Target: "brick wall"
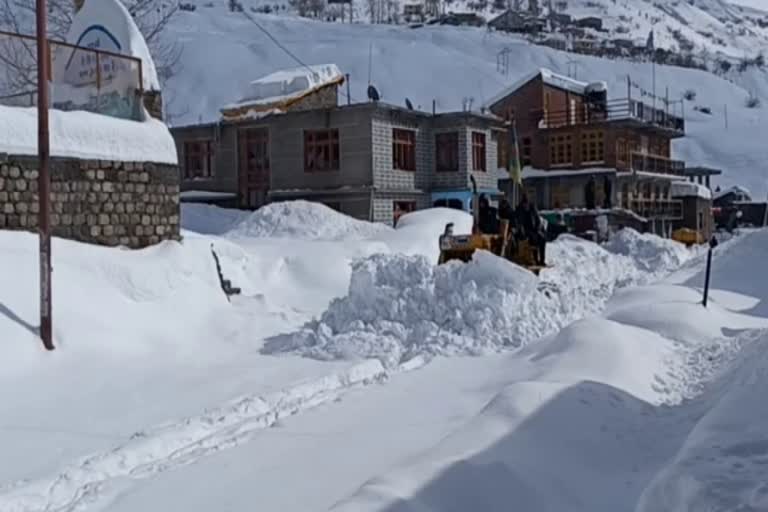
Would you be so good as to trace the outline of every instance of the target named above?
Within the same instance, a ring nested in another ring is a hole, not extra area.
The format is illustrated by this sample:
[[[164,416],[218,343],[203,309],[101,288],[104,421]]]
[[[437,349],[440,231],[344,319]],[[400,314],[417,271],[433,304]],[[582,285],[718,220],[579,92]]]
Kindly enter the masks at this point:
[[[287,110],[290,112],[316,109],[321,108],[335,108],[338,104],[338,97],[337,95],[338,85],[330,85],[304,97],[292,104]]]
[[[374,183],[377,188],[388,191],[404,191],[427,190],[430,184],[432,172],[434,168],[434,140],[428,124],[425,119],[390,116],[376,116],[372,121],[372,155],[373,161]],[[411,171],[393,169],[392,139],[392,131],[395,127],[416,131],[416,171]]]
[[[415,202],[417,210],[431,208],[431,198],[429,194],[421,193],[387,193],[377,192],[374,197],[373,214],[373,221],[383,223],[389,225],[393,225],[394,213],[394,203],[399,201],[406,202]]]
[[[121,245],[131,248],[140,248],[170,239],[180,240],[179,174],[177,166],[140,163],[101,161],[86,161],[54,158],[51,162],[51,225],[54,236],[95,244],[113,246]],[[39,208],[37,159],[32,157],[19,157],[9,156],[0,161],[0,229],[15,229],[33,231],[37,230]]]

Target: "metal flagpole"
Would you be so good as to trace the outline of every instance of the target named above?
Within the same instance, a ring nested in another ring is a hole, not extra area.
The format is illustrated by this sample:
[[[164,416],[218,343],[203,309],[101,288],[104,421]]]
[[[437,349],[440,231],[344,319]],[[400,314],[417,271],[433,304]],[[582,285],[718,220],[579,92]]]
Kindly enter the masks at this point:
[[[40,333],[44,346],[48,350],[53,350],[52,329],[51,280],[50,200],[49,149],[49,95],[48,90],[49,68],[47,30],[47,11],[46,0],[36,0],[37,58],[37,95],[38,125],[38,157],[39,231],[40,322]]]

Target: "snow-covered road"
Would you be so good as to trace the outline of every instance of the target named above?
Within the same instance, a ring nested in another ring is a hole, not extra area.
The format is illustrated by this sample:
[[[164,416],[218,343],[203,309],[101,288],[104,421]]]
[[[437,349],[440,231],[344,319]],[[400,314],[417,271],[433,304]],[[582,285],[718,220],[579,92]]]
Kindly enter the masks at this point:
[[[28,328],[34,316],[35,296],[0,289],[0,334],[14,343],[3,345],[0,385],[0,510],[14,512],[81,510],[299,510],[466,510],[468,496],[483,510],[501,509],[512,493],[531,510],[559,509],[569,499],[588,510],[662,507],[663,503],[707,503],[709,494],[683,491],[691,478],[719,483],[718,504],[739,497],[761,504],[761,458],[747,459],[740,474],[723,481],[715,464],[693,473],[688,468],[707,449],[706,436],[727,437],[720,423],[731,396],[742,398],[737,372],[752,353],[751,383],[761,378],[765,299],[760,282],[735,276],[765,256],[768,235],[760,232],[723,244],[715,275],[729,291],[715,291],[709,311],[698,305],[703,257],[673,244],[627,231],[604,248],[567,237],[552,246],[559,294],[546,296],[507,263],[481,257],[473,264],[432,270],[437,236],[447,219],[468,227],[468,215],[440,209],[411,215],[398,231],[352,222],[320,206],[301,203],[290,209],[269,208],[250,216],[196,207],[185,214],[203,235],[188,232],[185,242],[133,253],[57,241],[58,350],[52,358],[38,352]],[[34,277],[34,239],[26,234],[0,233],[6,264],[2,278],[21,283]],[[208,246],[214,242],[228,276],[245,292],[230,305],[219,291]],[[733,440],[729,454],[743,454],[747,448]],[[758,416],[742,410],[744,420],[761,424]],[[762,445],[758,435],[750,437],[754,453]],[[679,267],[663,284],[650,284]],[[431,334],[430,324],[440,324],[442,334]],[[594,455],[608,445],[610,456]],[[555,482],[560,493],[544,492]],[[90,292],[85,308],[82,290]]]

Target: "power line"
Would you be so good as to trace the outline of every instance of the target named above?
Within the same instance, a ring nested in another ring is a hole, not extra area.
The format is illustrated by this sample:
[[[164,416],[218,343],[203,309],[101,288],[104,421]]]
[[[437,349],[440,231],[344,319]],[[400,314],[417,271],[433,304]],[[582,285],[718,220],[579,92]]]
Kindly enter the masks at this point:
[[[254,18],[246,11],[242,10],[241,12],[244,16],[247,19],[266,35],[274,44],[294,60],[301,66],[307,69],[312,74],[316,74],[313,70],[295,54],[286,47]],[[346,92],[341,89],[339,90],[343,96],[347,97]],[[356,101],[351,95],[349,97],[351,101]]]

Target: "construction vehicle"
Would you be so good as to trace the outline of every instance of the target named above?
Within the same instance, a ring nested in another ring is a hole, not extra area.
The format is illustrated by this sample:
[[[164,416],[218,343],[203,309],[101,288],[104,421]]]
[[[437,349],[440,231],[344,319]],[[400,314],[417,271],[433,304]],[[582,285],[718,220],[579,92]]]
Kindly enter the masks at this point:
[[[479,227],[479,198],[475,178],[471,177],[473,189],[473,228],[471,234],[463,234],[457,235],[453,233],[453,223],[447,224],[443,233],[439,239],[440,254],[438,264],[443,264],[452,260],[459,260],[463,262],[470,262],[476,250],[485,250],[510,261],[530,271],[536,275],[547,266],[538,265],[536,256],[537,248],[533,246],[526,240],[515,240],[509,225],[509,221],[505,219],[499,220],[499,233],[481,233]]]
[[[683,227],[672,232],[672,239],[689,247],[693,245],[702,244],[706,242],[704,235],[699,231]]]

